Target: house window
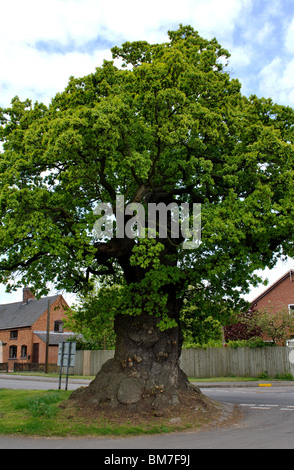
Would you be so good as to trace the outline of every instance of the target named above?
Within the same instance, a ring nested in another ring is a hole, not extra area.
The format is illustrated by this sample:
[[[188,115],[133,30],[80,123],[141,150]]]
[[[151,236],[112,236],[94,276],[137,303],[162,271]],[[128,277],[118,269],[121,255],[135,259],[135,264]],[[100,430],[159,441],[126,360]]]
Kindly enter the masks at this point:
[[[294,315],[294,304],[289,304],[288,307],[289,313],[290,315]]]
[[[63,322],[61,321],[55,321],[54,324],[54,332],[62,333],[63,331]]]
[[[27,358],[27,347],[26,345],[22,345],[21,348],[21,358]]]
[[[17,358],[17,347],[16,345],[12,345],[11,347],[10,345],[9,352],[9,357],[10,359],[14,359]]]
[[[17,339],[18,337],[18,331],[16,330],[11,330],[10,333],[10,339]]]

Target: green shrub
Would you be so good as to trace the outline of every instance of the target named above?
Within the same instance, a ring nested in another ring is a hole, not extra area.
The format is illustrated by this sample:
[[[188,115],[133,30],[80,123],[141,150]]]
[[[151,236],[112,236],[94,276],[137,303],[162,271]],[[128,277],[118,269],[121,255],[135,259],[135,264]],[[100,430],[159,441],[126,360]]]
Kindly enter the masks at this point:
[[[205,344],[203,344],[191,342],[185,342],[183,346],[183,349],[205,349],[214,347],[215,348],[219,348],[223,347],[223,345],[222,341],[218,340],[210,340]]]
[[[284,373],[280,374],[277,374],[275,377],[275,379],[280,380],[284,380],[293,381],[294,379],[293,375],[290,373]]]
[[[270,378],[267,371],[264,371],[260,373],[257,377],[257,378],[265,380],[270,379]]]
[[[225,345],[225,347],[228,347],[235,349],[248,347],[251,348],[264,347],[275,346],[276,343],[263,341],[260,337],[254,337],[247,340],[228,341]],[[186,341],[183,346],[184,349],[205,349],[214,347],[215,348],[220,348],[224,347],[224,345],[221,340],[210,340],[205,344],[195,343]]]
[[[235,349],[242,347],[247,347],[251,348],[264,347],[274,346],[275,344],[271,342],[266,342],[261,339],[262,338],[257,337],[253,337],[248,340],[228,341],[227,346]]]

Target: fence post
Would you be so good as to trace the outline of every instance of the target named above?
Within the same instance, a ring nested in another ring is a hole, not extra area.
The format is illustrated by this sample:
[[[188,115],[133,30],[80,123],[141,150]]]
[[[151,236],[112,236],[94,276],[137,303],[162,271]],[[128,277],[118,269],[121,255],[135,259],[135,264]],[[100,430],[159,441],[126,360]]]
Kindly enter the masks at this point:
[[[83,375],[90,375],[90,371],[91,357],[91,350],[84,350],[83,367]]]

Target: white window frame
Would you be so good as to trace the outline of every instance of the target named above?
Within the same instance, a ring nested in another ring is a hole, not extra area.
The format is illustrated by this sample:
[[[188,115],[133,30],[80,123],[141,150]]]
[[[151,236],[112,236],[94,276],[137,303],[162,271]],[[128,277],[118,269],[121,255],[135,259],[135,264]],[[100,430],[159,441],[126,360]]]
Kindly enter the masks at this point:
[[[290,315],[294,315],[294,304],[288,304],[288,310]]]

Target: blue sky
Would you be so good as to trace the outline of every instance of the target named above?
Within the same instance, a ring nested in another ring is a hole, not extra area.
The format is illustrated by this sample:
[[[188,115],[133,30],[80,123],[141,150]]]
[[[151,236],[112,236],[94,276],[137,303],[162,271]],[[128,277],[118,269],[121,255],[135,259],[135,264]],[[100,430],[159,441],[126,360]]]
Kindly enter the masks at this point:
[[[69,76],[81,76],[93,72],[102,62],[104,58],[111,59],[110,48],[127,40],[146,40],[150,42],[158,42],[166,40],[166,30],[176,29],[179,23],[190,24],[203,36],[207,38],[215,37],[231,54],[229,69],[233,77],[239,78],[242,84],[242,91],[246,96],[254,93],[260,96],[271,97],[277,102],[294,106],[294,6],[293,0],[210,0],[151,0],[144,2],[136,0],[37,0],[12,0],[3,2],[1,9],[0,30],[1,47],[0,52],[0,106],[7,106],[16,94],[23,98],[37,99],[48,103],[55,94],[66,86]]]
[[[294,107],[294,4],[293,0],[208,0],[155,0],[144,1],[138,0],[3,0],[1,7],[0,30],[0,107],[7,107],[16,94],[22,99],[28,98],[49,103],[51,98],[65,87],[71,75],[78,77],[92,72],[106,59],[111,59],[110,48],[125,41],[144,40],[151,42],[161,42],[167,39],[167,29],[176,29],[179,23],[190,24],[205,38],[216,37],[222,46],[228,49],[231,54],[229,69],[231,76],[240,80],[243,94],[270,97],[277,103]],[[3,286],[0,286],[0,302],[18,301],[21,293],[6,295],[3,291]],[[291,262],[269,273],[269,280],[273,280],[291,266]]]

